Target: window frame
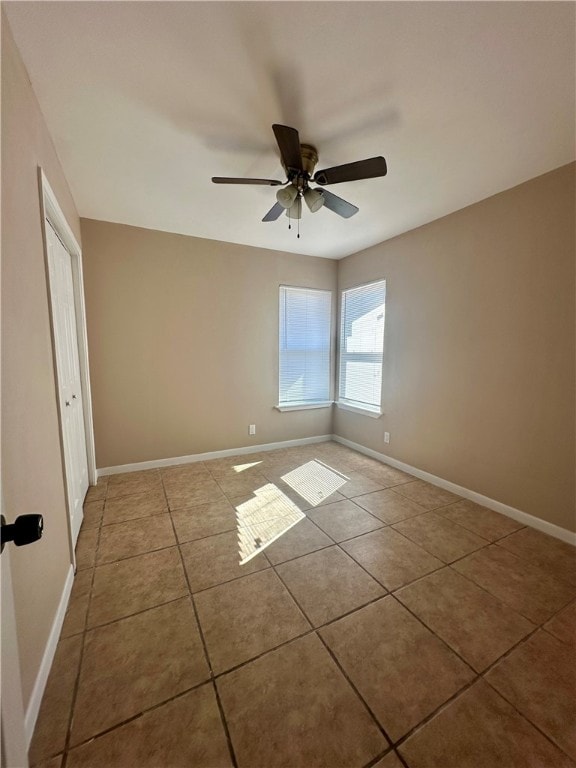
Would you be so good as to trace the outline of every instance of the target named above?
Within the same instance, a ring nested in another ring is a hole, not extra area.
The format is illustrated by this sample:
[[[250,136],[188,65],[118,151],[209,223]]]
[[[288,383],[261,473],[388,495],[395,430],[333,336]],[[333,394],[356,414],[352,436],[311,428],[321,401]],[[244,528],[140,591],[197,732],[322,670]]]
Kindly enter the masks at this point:
[[[334,290],[329,288],[320,288],[308,286],[288,284],[278,284],[278,330],[277,334],[278,352],[277,404],[273,407],[281,412],[327,408],[332,407],[334,400],[334,308]],[[281,337],[282,321],[282,290],[309,291],[328,294],[330,301],[330,308],[328,322],[328,399],[324,400],[296,401],[280,401],[281,369],[282,341]]]
[[[382,385],[380,391],[380,401],[377,406],[348,399],[342,396],[342,356],[345,343],[345,294],[352,291],[382,283],[384,288],[384,308],[386,303],[387,281],[384,277],[367,282],[350,286],[340,291],[339,318],[339,336],[337,370],[337,398],[334,404],[340,409],[345,410],[375,418],[380,418],[383,414],[383,398]],[[385,316],[386,310],[384,309],[384,330],[382,342],[381,361],[381,382],[383,378],[385,343],[386,321]],[[361,357],[374,357],[374,353],[353,353]]]

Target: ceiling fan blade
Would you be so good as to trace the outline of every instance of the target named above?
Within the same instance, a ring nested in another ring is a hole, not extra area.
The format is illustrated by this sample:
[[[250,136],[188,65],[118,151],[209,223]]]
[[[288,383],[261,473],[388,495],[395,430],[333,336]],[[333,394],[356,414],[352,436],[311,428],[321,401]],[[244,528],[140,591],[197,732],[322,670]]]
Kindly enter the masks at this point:
[[[341,216],[345,218],[349,218],[354,215],[359,211],[359,208],[339,197],[327,190],[323,189],[319,190],[324,198],[324,207],[329,209]]]
[[[293,128],[283,125],[275,124],[272,126],[284,165],[288,169],[303,170],[299,135],[297,130]]]
[[[250,178],[218,177],[212,177],[212,182],[218,184],[239,184],[258,185],[279,186],[284,184],[284,182],[277,180]]]
[[[282,213],[285,209],[280,203],[276,203],[268,212],[262,220],[264,222],[273,221],[277,220]]]
[[[347,164],[337,166],[321,170],[316,173],[313,180],[319,184],[324,185],[364,179],[385,176],[387,172],[387,166],[384,157],[380,156]]]

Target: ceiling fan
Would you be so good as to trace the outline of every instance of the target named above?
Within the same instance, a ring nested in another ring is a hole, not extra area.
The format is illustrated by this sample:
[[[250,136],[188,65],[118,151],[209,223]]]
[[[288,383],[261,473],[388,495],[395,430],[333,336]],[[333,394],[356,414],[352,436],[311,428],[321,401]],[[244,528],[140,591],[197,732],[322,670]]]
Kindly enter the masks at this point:
[[[288,218],[301,219],[303,198],[312,213],[324,206],[344,218],[349,218],[358,212],[359,208],[323,188],[331,184],[385,176],[387,172],[386,160],[381,156],[328,168],[314,172],[318,159],[318,153],[314,146],[300,142],[298,130],[287,126],[275,124],[272,127],[280,151],[281,161],[287,176],[287,181],[253,178],[212,177],[213,182],[219,184],[237,184],[283,186],[276,194],[277,202],[264,217],[263,222],[274,221],[285,211]],[[321,187],[310,187],[311,182]]]

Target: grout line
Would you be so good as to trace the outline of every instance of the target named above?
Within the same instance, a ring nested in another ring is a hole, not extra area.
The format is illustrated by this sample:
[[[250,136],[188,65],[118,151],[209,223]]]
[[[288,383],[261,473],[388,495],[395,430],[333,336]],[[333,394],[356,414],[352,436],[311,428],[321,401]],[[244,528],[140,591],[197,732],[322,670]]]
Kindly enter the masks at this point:
[[[399,599],[395,594],[390,595],[397,601],[399,605],[411,614],[415,618],[444,645],[447,650],[458,657],[460,661],[464,663],[474,674],[476,676],[481,674],[456,650],[445,640],[439,635],[419,616]]]
[[[381,752],[375,757],[368,761],[368,763],[364,764],[362,768],[372,768],[378,764],[383,758],[388,756],[390,753],[394,753],[393,747],[388,749]]]
[[[277,645],[267,649],[256,655],[233,666],[215,674],[214,678],[217,682],[219,679],[239,670],[262,658],[267,655],[275,652],[296,641],[314,634],[316,630],[312,625],[310,628],[282,642]]]
[[[401,737],[393,746],[397,748],[406,742],[415,732],[420,730],[442,711],[446,709],[459,697],[474,685],[481,681],[487,684],[512,707],[516,713],[539,731],[549,742],[558,748],[558,745],[532,721],[525,715],[511,702],[496,689],[489,681],[485,679],[485,675],[528,640],[539,630],[536,628],[528,635],[524,637],[513,646],[504,654],[493,662],[484,670],[480,673],[477,673],[473,680],[468,683],[442,704],[408,732]],[[438,639],[442,640],[437,634]]]
[[[238,768],[238,765],[233,745],[231,736],[225,714],[224,708],[221,700],[220,693],[216,684],[215,678],[212,683],[221,719],[230,755],[234,768]]]
[[[83,630],[82,634],[80,654],[70,708],[62,759],[61,768],[66,768],[67,761],[75,710],[78,694],[86,644],[87,628],[88,619],[92,598],[96,566],[96,559],[100,541],[103,514],[98,529],[97,539],[94,554],[94,562],[90,582],[90,588],[88,594],[88,602]]]
[[[145,607],[128,614],[91,626],[85,627],[85,632],[88,633],[110,626],[126,619],[132,618],[153,610],[185,599],[189,596],[188,591],[174,598],[153,604],[155,605]]]
[[[390,743],[394,743],[388,737],[384,729],[380,725],[372,712],[347,675],[338,662],[334,655],[320,636],[319,630],[336,622],[343,618],[352,614],[368,605],[373,603],[388,596],[392,596],[422,624],[452,652],[466,664],[474,673],[474,677],[471,682],[463,687],[439,707],[435,711],[425,718],[406,734],[397,741],[395,746],[404,743],[414,732],[422,727],[434,717],[442,710],[449,706],[454,700],[474,684],[480,680],[484,680],[485,675],[489,673],[493,667],[494,667],[516,650],[519,646],[526,642],[540,629],[544,630],[543,625],[549,621],[555,616],[566,608],[572,601],[572,599],[559,608],[539,625],[536,625],[530,633],[522,638],[504,654],[497,659],[482,672],[479,673],[472,669],[469,663],[464,659],[428,626],[425,623],[420,617],[415,614],[405,605],[399,600],[395,593],[407,586],[423,579],[435,572],[450,566],[476,552],[480,551],[488,546],[498,543],[502,540],[518,532],[521,528],[507,534],[499,539],[492,541],[487,541],[486,544],[479,549],[467,554],[448,564],[443,564],[438,568],[426,574],[391,591],[383,584],[349,553],[340,545],[348,542],[372,532],[376,532],[383,529],[381,528],[372,531],[363,533],[340,542],[333,542],[337,546],[357,564],[373,579],[385,589],[387,593],[376,598],[360,606],[357,606],[352,610],[333,619],[318,627],[313,628],[298,636],[282,643],[274,648],[268,649],[261,654],[217,675],[213,674],[199,618],[194,601],[194,595],[207,590],[212,589],[223,584],[254,574],[246,574],[199,591],[198,593],[192,593],[180,546],[189,542],[184,542],[180,543],[177,538],[173,519],[171,513],[178,510],[172,510],[168,509],[167,511],[170,515],[173,530],[177,541],[169,547],[164,547],[159,550],[154,550],[129,557],[137,557],[146,554],[150,552],[159,551],[177,546],[179,550],[181,561],[193,606],[198,628],[202,641],[205,657],[207,661],[210,672],[211,678],[183,692],[179,693],[167,700],[154,705],[123,722],[115,724],[105,731],[101,732],[98,736],[121,726],[139,717],[145,713],[163,705],[170,701],[183,695],[188,692],[208,683],[212,682],[220,711],[221,717],[231,753],[232,758],[235,766],[237,765],[224,713],[219,696],[216,681],[219,677],[223,676],[251,663],[257,659],[270,653],[278,650],[288,644],[296,641],[311,634],[316,634],[327,648],[328,651],[343,674],[363,702],[374,719],[379,729]],[[113,561],[110,563],[106,563],[99,565],[94,564],[91,568],[92,574],[90,585],[88,606],[86,614],[85,626],[82,632],[82,646],[78,666],[78,670],[75,683],[71,707],[65,746],[64,750],[62,768],[65,768],[68,752],[70,748],[70,738],[73,719],[73,714],[76,702],[84,654],[84,649],[87,632],[98,627],[87,628],[87,620],[89,613],[93,590],[96,568],[112,564],[119,561]],[[302,611],[303,615],[307,618],[306,614],[300,606],[298,602],[293,595],[277,572],[276,567],[288,562],[305,557],[311,553],[307,553],[274,565],[270,563],[272,568],[292,598],[298,608]],[[107,500],[107,492],[103,499],[97,499],[93,501],[104,501],[104,508],[101,520],[97,528],[98,532],[97,542],[95,550],[95,561],[100,543],[100,536],[103,525],[103,521],[105,506]],[[544,735],[546,739],[556,747],[562,749],[543,732],[530,720],[512,705],[510,701],[509,703],[517,713]],[[509,610],[516,611],[487,590],[482,587],[470,579],[469,580]],[[393,749],[389,749],[378,757],[369,762],[366,767],[372,766],[384,756],[390,753]],[[383,523],[383,527],[392,527],[393,524],[386,524],[374,515],[372,516]],[[212,535],[190,541],[199,541],[219,534],[210,534]],[[398,752],[398,756],[403,765],[406,765],[404,758]],[[163,491],[166,498],[166,492],[163,481],[162,475],[160,473]],[[437,511],[435,510],[425,510],[414,517],[430,512]],[[313,552],[327,548],[334,545],[330,544],[317,550],[313,550]],[[416,542],[413,542],[416,546],[420,546],[425,551],[429,551]],[[317,525],[314,521],[309,518],[307,514],[310,510],[304,512],[313,524]],[[347,497],[344,500],[354,501],[354,497]],[[317,505],[319,506],[311,509],[315,510],[324,506],[330,505]],[[180,509],[187,509],[196,505],[189,505]],[[150,610],[158,606],[156,605],[143,610]],[[183,597],[181,597],[166,602],[174,602]],[[197,505],[211,502],[197,502],[196,507]],[[532,561],[521,558],[523,561],[531,563]],[[119,621],[127,617],[122,617],[113,621]],[[88,741],[92,740],[96,736],[91,736]],[[81,633],[77,633],[69,637],[74,637]],[[220,532],[222,533],[228,533],[235,529],[231,529],[231,531]],[[463,526],[459,526],[467,531],[469,530]],[[125,497],[113,497],[113,500],[120,498]],[[225,495],[225,498],[231,503],[229,498]],[[270,562],[264,553],[263,553],[266,560]],[[450,520],[452,524],[458,525],[458,524]],[[404,535],[399,530],[395,532]],[[497,695],[502,695],[498,690]],[[326,534],[331,539],[333,538],[328,534]],[[105,624],[96,626],[107,626]],[[442,508],[451,505],[444,505]],[[370,514],[369,510],[364,510]],[[122,560],[127,559],[131,558],[122,558]],[[122,521],[126,523],[131,521]],[[95,529],[86,529],[90,531]],[[144,518],[135,518],[138,519],[146,519]],[[317,526],[322,530],[321,526]],[[144,612],[140,610],[138,613]],[[493,685],[491,688],[495,690]],[[465,577],[464,574],[459,574]],[[89,569],[82,569],[82,571]],[[531,620],[527,619],[533,624]],[[74,745],[75,747],[81,745]],[[389,487],[391,490],[393,487]],[[474,533],[474,531],[468,531]],[[490,683],[486,680],[485,682]]]
[[[474,678],[460,688],[450,697],[409,730],[393,744],[395,750],[402,746],[408,739],[425,726],[433,719],[452,704],[458,698],[471,688],[481,679],[477,674]]]
[[[519,710],[515,703],[508,698],[506,694],[501,691],[483,676],[487,673],[483,673],[481,679],[494,691],[510,705],[515,712],[533,727],[552,744],[571,759],[573,759],[571,754],[567,752],[565,748],[550,735],[545,732],[537,723],[529,718],[526,714]],[[524,642],[530,639],[534,633],[529,636],[522,641]],[[497,663],[503,660],[500,658]],[[518,646],[517,646],[512,650],[516,650]]]
[[[100,731],[69,747],[68,752],[72,751],[106,735],[111,732],[124,726],[161,707],[203,687],[210,685],[212,681],[210,679],[206,679],[166,699],[156,703]],[[61,768],[65,768],[63,763]]]
[[[199,633],[202,643],[203,650],[205,658],[210,674],[210,678],[213,678],[213,672],[204,637],[201,627],[189,580],[183,556],[179,546],[177,545],[178,552],[185,579],[188,589],[189,595],[193,609]],[[176,533],[171,515],[169,515],[172,527],[176,541],[177,541]],[[165,495],[166,493],[162,479],[162,485]]]
[[[215,696],[231,759],[234,768],[237,768],[237,761],[224,711],[214,679],[214,674],[207,646],[194,597],[191,587],[183,555],[180,546],[177,545],[179,555],[186,582],[189,592],[191,602],[205,658],[209,671]],[[171,514],[169,514],[176,542],[178,541],[175,525]],[[164,479],[161,474],[161,480],[167,503],[168,499],[164,483]]]
[[[347,673],[338,660],[336,656],[321,635],[317,632],[318,637],[328,653],[339,670],[358,697],[361,702],[370,715],[378,729],[382,734],[390,747],[393,745],[393,741],[385,729],[380,723],[377,717]]]

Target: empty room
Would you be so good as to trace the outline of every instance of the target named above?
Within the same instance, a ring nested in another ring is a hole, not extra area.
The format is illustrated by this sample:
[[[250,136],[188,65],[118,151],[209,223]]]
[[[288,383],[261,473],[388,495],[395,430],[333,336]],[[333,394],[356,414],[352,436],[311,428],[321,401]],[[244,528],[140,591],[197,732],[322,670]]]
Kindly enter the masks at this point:
[[[6,768],[576,768],[576,2],[114,2],[8,2],[1,11],[1,183],[2,765]]]

